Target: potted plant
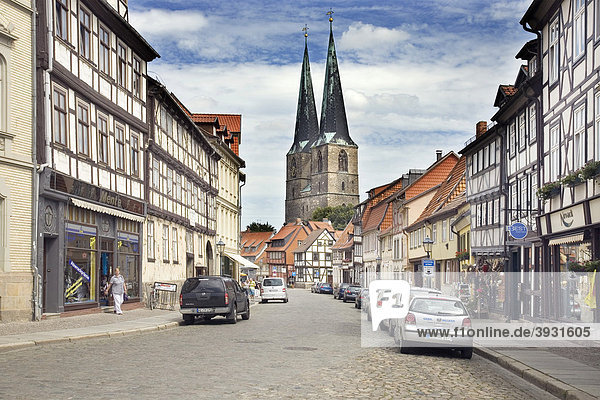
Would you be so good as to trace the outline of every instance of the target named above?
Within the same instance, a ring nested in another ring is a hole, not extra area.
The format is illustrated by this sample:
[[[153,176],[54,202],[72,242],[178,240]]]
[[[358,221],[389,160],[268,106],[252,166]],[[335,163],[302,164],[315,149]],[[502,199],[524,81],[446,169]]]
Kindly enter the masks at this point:
[[[547,200],[559,194],[561,186],[560,182],[553,182],[545,185],[538,189],[537,192],[538,197],[543,200]]]
[[[580,184],[584,181],[581,177],[580,174],[581,170],[576,170],[562,178],[560,182],[564,185],[566,185],[570,187],[573,187]]]
[[[584,272],[586,271],[585,266],[577,262],[568,262],[567,267],[569,271],[576,272]]]
[[[584,179],[592,179],[600,175],[600,161],[590,161],[582,168],[580,172],[580,176]]]
[[[593,261],[589,261],[585,262],[583,266],[584,266],[586,272],[593,272],[599,270],[600,270],[600,260],[591,260]]]

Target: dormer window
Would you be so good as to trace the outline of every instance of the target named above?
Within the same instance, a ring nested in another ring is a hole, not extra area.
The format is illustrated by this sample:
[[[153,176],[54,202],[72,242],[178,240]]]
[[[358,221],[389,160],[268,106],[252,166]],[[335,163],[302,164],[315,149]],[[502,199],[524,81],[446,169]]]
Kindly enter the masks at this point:
[[[532,77],[537,73],[537,56],[533,56],[528,62],[528,74],[531,78]]]

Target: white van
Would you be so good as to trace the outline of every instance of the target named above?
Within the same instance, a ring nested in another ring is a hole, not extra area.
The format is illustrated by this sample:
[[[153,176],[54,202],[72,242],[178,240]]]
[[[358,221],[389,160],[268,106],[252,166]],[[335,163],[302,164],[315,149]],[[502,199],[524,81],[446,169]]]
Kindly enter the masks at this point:
[[[283,300],[284,304],[288,302],[288,297],[286,288],[284,280],[282,278],[272,277],[267,278],[263,278],[261,285],[261,303],[265,303],[271,300]]]

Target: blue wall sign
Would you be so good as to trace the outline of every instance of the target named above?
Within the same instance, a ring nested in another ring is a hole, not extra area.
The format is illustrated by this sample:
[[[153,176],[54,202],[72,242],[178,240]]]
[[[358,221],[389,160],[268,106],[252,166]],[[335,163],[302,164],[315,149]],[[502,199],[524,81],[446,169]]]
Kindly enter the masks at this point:
[[[527,226],[522,223],[518,222],[507,227],[508,230],[511,236],[515,239],[523,239],[527,236],[528,232]]]

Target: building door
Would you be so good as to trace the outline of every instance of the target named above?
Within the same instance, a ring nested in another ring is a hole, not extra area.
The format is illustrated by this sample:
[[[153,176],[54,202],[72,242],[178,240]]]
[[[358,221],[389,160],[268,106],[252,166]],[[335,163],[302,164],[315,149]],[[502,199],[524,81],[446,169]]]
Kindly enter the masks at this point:
[[[186,259],[186,276],[187,278],[195,276],[194,273],[195,273],[194,268],[194,259],[193,255],[190,256],[188,252],[188,255]]]
[[[100,279],[99,282],[99,298],[100,306],[106,306],[113,303],[110,294],[105,294],[105,291],[114,272],[114,239],[101,238],[99,272]]]

